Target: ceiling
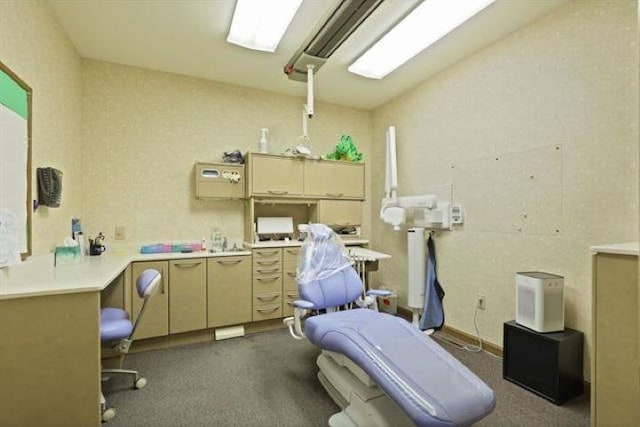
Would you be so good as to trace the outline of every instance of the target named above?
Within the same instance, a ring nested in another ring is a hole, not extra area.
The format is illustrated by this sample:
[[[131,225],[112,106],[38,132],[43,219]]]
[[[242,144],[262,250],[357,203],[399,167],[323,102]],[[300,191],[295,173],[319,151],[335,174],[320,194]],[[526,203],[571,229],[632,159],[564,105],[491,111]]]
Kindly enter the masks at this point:
[[[318,23],[319,18],[335,5],[336,0],[305,0],[274,54],[254,51],[225,42],[236,0],[47,0],[82,57],[190,76],[303,97],[306,93],[306,84],[288,79],[282,68]],[[463,58],[545,15],[570,0],[499,0],[382,80],[367,79],[348,72],[347,68],[360,54],[415,6],[421,0],[386,0],[334,54],[318,72],[315,81],[315,98],[320,101],[370,110],[377,107]]]

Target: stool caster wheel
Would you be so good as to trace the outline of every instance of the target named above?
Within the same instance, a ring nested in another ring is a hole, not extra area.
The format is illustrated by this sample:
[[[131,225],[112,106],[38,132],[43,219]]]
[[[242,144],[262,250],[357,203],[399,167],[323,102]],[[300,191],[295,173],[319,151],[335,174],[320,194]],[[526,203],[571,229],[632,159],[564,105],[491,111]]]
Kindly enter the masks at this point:
[[[134,388],[136,389],[140,389],[145,387],[147,383],[147,382],[146,378],[141,377],[134,381]]]
[[[105,409],[102,413],[102,422],[107,422],[113,419],[116,415],[116,410],[113,408],[107,408],[109,409]]]

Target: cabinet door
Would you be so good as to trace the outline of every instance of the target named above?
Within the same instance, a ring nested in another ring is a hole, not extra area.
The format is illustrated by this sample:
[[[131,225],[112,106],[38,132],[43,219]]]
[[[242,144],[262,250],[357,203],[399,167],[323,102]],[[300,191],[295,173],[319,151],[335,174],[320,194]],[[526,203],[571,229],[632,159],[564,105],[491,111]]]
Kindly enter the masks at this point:
[[[304,174],[304,196],[334,199],[364,199],[364,164],[347,162],[320,160],[307,160],[305,163]]]
[[[592,418],[594,426],[636,426],[640,417],[640,378],[638,372],[638,299],[638,256],[599,254],[595,256],[593,299],[593,327],[592,394]]]
[[[207,293],[206,282],[207,278],[206,261],[203,257],[195,259],[173,260],[169,262],[169,277],[171,285],[169,296],[169,330],[171,334],[203,329],[207,327]]]
[[[131,271],[132,277],[131,283],[132,299],[132,321],[136,321],[143,304],[143,299],[139,297],[136,288],[137,279],[142,272],[147,269],[155,269],[159,271],[162,277],[160,287],[157,293],[148,300],[148,304],[143,317],[133,339],[139,339],[162,336],[167,336],[169,331],[168,316],[168,298],[169,292],[168,269],[168,261],[153,261],[151,262],[137,262],[133,263]]]
[[[342,200],[320,200],[318,204],[318,222],[325,224],[336,226],[354,226],[362,224],[362,201]]]
[[[251,180],[250,191],[251,195],[287,196],[301,196],[303,193],[303,161],[299,159],[271,156],[261,156],[252,154],[250,167],[251,169]]]
[[[243,256],[219,257],[208,259],[208,297],[208,327],[214,327],[246,323],[252,321],[252,304],[251,256]]]

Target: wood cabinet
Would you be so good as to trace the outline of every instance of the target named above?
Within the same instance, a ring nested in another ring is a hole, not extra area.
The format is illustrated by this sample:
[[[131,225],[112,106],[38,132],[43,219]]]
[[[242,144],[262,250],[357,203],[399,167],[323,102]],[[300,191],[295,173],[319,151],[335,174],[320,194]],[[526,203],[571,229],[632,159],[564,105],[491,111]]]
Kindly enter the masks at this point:
[[[257,153],[248,153],[247,158],[247,197],[304,197],[314,199],[340,199],[363,200],[365,193],[365,165],[361,163],[327,160],[315,160]]]
[[[302,159],[264,154],[249,153],[248,158],[249,172],[248,187],[247,192],[249,196],[269,196],[294,197],[303,195],[304,163]]]
[[[364,191],[365,171],[363,163],[357,163],[340,161],[322,160],[306,160],[304,164],[304,195],[308,197],[312,197],[334,199],[356,199],[360,200],[364,199]]]
[[[245,169],[244,165],[228,163],[204,163],[198,162],[195,166],[195,186],[196,198],[240,199],[245,197]]]
[[[207,328],[207,266],[205,258],[192,258],[194,259],[175,260],[169,261],[169,279],[170,283],[169,302],[169,333],[173,334],[183,332],[203,329]]]
[[[215,327],[252,322],[252,284],[251,280],[252,260],[251,256],[245,255],[243,256],[217,257],[208,259],[207,283],[208,289],[207,293],[208,311],[207,321],[208,327]]]
[[[319,200],[317,206],[317,222],[333,226],[358,226],[362,224],[362,201],[346,200]]]
[[[640,394],[639,309],[638,256],[606,253],[597,253],[593,258],[592,319],[593,336],[591,366],[591,422],[592,426],[637,426],[640,419]]]
[[[159,271],[162,277],[160,287],[157,293],[149,300],[147,308],[135,334],[134,339],[140,339],[153,337],[166,336],[169,332],[169,294],[168,261],[147,261],[143,262],[133,262],[131,270],[132,314],[132,321],[136,321],[143,304],[143,299],[138,296],[136,288],[137,279],[144,270],[149,269],[155,269]]]
[[[278,318],[282,317],[282,248],[253,249],[253,262],[252,319],[254,321],[264,320]]]
[[[283,249],[283,285],[282,289],[283,297],[282,305],[283,317],[292,316],[294,311],[293,302],[299,298],[297,283],[296,279],[297,275],[298,259],[300,251],[300,247],[287,247]]]

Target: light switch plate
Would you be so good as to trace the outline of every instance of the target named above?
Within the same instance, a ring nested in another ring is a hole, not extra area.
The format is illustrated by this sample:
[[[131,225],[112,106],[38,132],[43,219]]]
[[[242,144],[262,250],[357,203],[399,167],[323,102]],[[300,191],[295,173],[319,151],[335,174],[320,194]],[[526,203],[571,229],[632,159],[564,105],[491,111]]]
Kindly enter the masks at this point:
[[[115,239],[118,240],[125,240],[126,238],[126,230],[124,226],[116,226],[115,229]]]

